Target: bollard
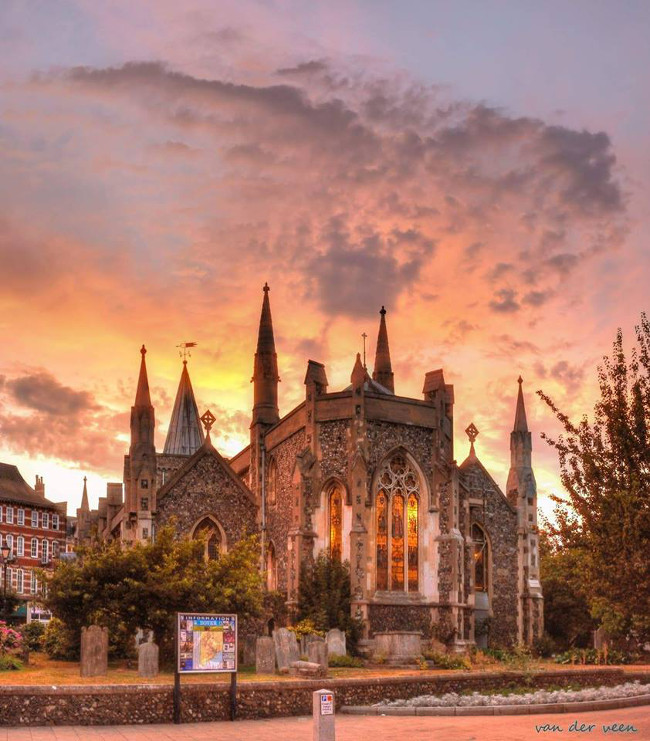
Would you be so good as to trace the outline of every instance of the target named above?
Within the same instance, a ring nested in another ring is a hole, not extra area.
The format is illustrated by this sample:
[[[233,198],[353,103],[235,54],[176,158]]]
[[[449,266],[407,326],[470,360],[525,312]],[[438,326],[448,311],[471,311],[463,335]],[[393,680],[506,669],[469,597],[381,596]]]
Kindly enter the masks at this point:
[[[313,741],[335,741],[335,712],[334,693],[330,690],[323,689],[313,693]]]

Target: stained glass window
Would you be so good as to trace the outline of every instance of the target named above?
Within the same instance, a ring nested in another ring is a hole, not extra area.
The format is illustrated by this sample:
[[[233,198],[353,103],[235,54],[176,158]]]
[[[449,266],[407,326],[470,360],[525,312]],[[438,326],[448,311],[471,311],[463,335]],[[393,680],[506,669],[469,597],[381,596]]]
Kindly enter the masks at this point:
[[[484,531],[479,525],[475,524],[472,527],[472,539],[474,543],[474,585],[475,591],[488,591],[487,554],[487,543]]]
[[[415,495],[411,493],[408,499],[408,508],[407,512],[408,524],[408,591],[418,591],[418,501]]]
[[[329,507],[330,533],[330,550],[331,558],[335,560],[341,561],[342,553],[342,493],[340,487],[336,487],[330,492]]]
[[[413,465],[402,452],[391,457],[383,466],[379,474],[379,489],[376,500],[376,550],[377,590],[403,591],[406,587],[408,591],[418,591],[418,581],[419,559],[418,553],[419,541],[418,518],[420,483],[420,478]]]
[[[376,564],[377,574],[377,590],[388,590],[388,543],[387,499],[384,492],[380,491],[376,499],[377,522],[376,549],[377,548]]]

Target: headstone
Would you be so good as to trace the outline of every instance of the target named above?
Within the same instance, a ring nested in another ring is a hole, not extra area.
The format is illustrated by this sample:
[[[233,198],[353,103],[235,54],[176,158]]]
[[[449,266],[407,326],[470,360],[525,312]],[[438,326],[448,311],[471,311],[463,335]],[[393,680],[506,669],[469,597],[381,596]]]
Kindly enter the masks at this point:
[[[104,676],[107,672],[108,644],[108,629],[95,625],[82,628],[81,637],[81,648],[80,675],[83,677]]]
[[[246,666],[253,666],[256,662],[256,644],[257,638],[253,635],[246,635],[241,642],[242,648],[242,652],[241,663]]]
[[[291,663],[289,670],[291,674],[301,677],[312,678],[325,677],[327,672],[326,668],[317,663],[299,660]]]
[[[281,628],[273,632],[273,639],[278,670],[282,673],[286,673],[289,669],[292,663],[300,660],[300,655],[295,633],[285,628]]]
[[[608,648],[609,641],[609,637],[605,629],[601,627],[593,632],[593,636],[594,648],[598,651],[602,651]]]
[[[156,677],[159,672],[159,647],[153,641],[153,636],[149,634],[147,642],[141,643],[138,647],[138,671],[140,677],[151,678]]]
[[[335,704],[334,693],[330,690],[323,689],[313,693],[313,741],[335,741]]]
[[[311,639],[307,645],[307,653],[309,661],[320,665],[326,674],[328,666],[328,650],[326,641],[322,638],[317,638],[317,640]]]
[[[256,672],[259,674],[275,674],[275,651],[273,639],[267,636],[262,637],[258,637],[256,641],[256,653],[255,660]]]
[[[326,638],[328,651],[329,656],[344,656],[347,654],[346,645],[346,637],[344,632],[336,628],[328,631]]]

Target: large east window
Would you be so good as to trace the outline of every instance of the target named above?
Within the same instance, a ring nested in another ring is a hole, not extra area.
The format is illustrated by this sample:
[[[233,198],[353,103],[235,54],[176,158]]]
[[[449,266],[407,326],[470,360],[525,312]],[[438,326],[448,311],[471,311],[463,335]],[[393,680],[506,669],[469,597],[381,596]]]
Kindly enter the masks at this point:
[[[420,478],[415,468],[404,453],[397,453],[384,463],[380,472],[376,500],[376,589],[382,591],[399,591],[418,592],[418,569],[419,538],[418,517],[420,494]]]
[[[478,592],[488,592],[488,545],[486,536],[484,531],[479,525],[475,524],[472,527],[472,538],[474,546],[474,589]]]

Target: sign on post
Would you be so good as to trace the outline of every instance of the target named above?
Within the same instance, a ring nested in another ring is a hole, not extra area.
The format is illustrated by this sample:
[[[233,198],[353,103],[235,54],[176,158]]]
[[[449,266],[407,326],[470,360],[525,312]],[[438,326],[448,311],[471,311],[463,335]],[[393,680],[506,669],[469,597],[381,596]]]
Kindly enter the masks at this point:
[[[335,704],[334,693],[330,690],[322,689],[313,693],[313,741],[335,741]]]
[[[236,718],[237,638],[237,615],[230,614],[177,613],[176,629],[175,633],[176,645],[175,679],[173,696],[174,702],[174,722],[180,724],[181,696],[180,674],[199,673],[231,673],[230,692],[230,716],[232,721]]]
[[[178,613],[178,672],[183,673],[204,673],[237,672],[237,615],[218,615],[185,613]]]

